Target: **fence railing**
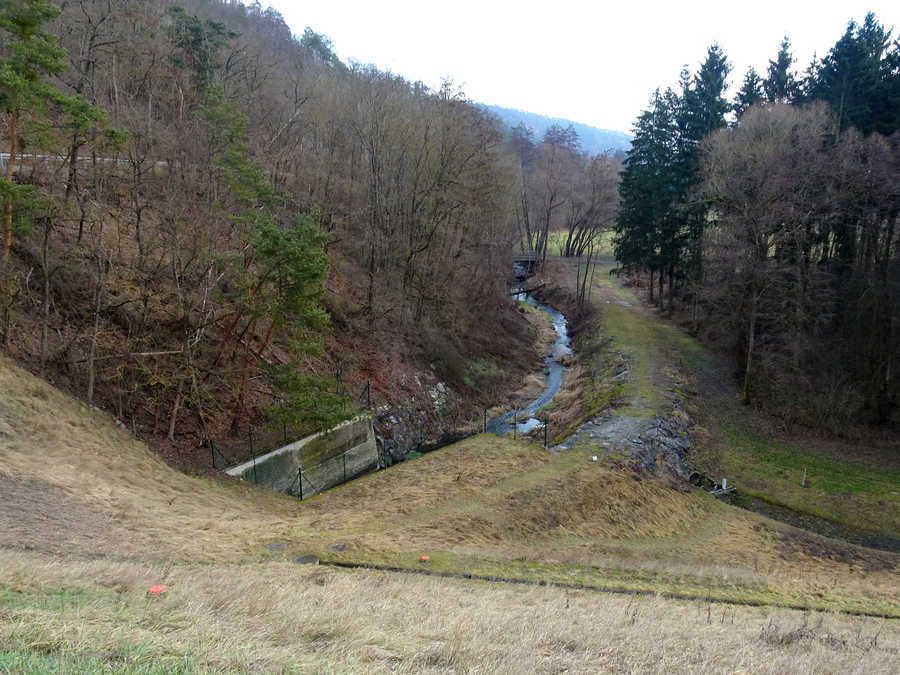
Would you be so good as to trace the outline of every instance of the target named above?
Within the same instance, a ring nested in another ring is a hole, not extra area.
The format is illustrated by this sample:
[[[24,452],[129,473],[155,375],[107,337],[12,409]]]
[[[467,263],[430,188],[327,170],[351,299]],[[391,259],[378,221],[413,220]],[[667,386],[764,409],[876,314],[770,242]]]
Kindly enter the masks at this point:
[[[291,485],[285,492],[302,499],[347,482],[364,471],[372,469],[371,456],[363,446],[357,446],[310,466],[300,466]]]
[[[301,430],[282,423],[281,428],[273,426],[248,426],[246,438],[223,442],[210,439],[208,443],[210,448],[211,466],[217,470],[223,470],[263,455],[294,440],[309,435],[310,429]],[[341,380],[340,371],[334,377],[349,401],[354,402],[367,409],[371,409],[373,402],[370,382],[368,381],[358,394],[348,391]]]

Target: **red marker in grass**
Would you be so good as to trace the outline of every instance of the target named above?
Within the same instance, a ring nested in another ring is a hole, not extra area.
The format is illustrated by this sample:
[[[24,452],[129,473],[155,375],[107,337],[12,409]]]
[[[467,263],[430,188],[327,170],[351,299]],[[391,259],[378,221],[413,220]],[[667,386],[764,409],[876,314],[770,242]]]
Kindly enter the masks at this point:
[[[420,557],[420,562],[424,562],[422,563],[428,562],[430,556],[424,555]]]
[[[148,592],[150,596],[159,596],[165,593],[168,588],[164,585],[155,585],[150,587]]]

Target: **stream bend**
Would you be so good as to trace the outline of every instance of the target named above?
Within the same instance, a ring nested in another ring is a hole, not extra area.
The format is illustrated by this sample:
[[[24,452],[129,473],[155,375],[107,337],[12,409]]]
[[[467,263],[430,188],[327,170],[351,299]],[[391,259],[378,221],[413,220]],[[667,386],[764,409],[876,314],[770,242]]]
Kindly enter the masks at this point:
[[[548,312],[558,337],[551,352],[544,357],[546,378],[545,387],[540,396],[521,409],[508,412],[489,421],[486,426],[486,431],[498,435],[505,435],[513,429],[514,417],[516,421],[515,425],[518,433],[526,433],[542,425],[542,421],[533,416],[537,411],[552,400],[560,388],[564,373],[568,368],[560,363],[561,357],[573,355],[567,330],[567,321],[564,315],[552,306],[541,303],[528,294],[520,293],[513,297]]]

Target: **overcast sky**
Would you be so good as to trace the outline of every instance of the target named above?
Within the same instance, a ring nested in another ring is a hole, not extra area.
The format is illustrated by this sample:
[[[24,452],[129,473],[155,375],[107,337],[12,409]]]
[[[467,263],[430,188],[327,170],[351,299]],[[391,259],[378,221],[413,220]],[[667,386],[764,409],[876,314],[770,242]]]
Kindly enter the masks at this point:
[[[850,18],[861,23],[867,11],[873,11],[884,26],[900,28],[900,2],[758,0],[749,2],[620,0],[616,2],[556,0],[538,3],[485,0],[459,0],[436,3],[425,0],[392,0],[293,2],[289,0],[270,0],[297,36],[308,26],[330,37],[340,59],[374,65],[436,89],[447,76],[472,100],[574,120],[603,128],[628,131],[656,87],[675,86],[682,64],[695,71],[705,56],[707,46],[718,41],[733,67],[729,98],[739,86],[745,70],[752,64],[762,76],[785,34],[789,36],[799,71],[805,69],[814,54],[824,55],[842,35]]]

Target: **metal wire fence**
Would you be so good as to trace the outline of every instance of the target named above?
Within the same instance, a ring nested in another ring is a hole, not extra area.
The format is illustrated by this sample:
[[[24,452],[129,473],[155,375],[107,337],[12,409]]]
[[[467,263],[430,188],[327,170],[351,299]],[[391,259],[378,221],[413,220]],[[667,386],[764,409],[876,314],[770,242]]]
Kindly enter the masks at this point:
[[[269,423],[248,425],[245,436],[224,441],[209,439],[210,458],[212,469],[223,470],[258,457],[300,438],[306,437],[318,430],[284,424],[277,426]],[[358,394],[349,392],[342,382],[340,372],[334,375],[341,391],[349,400],[363,409],[371,409],[373,402],[371,391],[371,385],[368,381]]]
[[[371,450],[361,444],[311,466],[300,466],[294,479],[289,488],[285,492],[293,496],[303,499],[335,486],[342,484],[359,475],[375,468],[379,465],[377,454],[373,456]]]

